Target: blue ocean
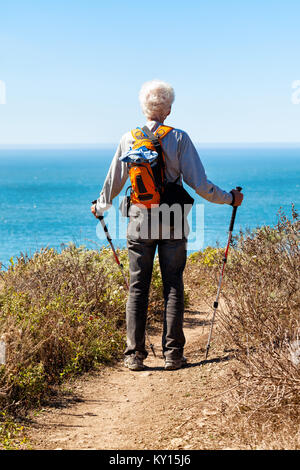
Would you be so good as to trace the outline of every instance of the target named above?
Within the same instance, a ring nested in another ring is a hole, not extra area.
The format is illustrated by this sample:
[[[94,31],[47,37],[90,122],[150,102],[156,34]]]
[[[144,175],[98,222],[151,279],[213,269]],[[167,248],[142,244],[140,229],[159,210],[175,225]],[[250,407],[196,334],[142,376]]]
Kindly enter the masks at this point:
[[[100,247],[107,244],[100,225],[90,212],[90,202],[98,197],[115,150],[114,148],[90,148],[52,148],[0,149],[0,260],[3,270],[22,253],[30,255],[44,247],[54,247],[59,250],[70,242],[91,248]],[[276,225],[278,218],[278,211],[281,207],[287,215],[291,215],[291,203],[295,204],[296,209],[300,209],[300,146],[247,146],[227,145],[225,146],[204,146],[198,147],[199,154],[206,170],[208,179],[224,189],[229,191],[239,185],[243,187],[244,203],[238,210],[234,232],[264,225]],[[191,252],[208,246],[225,245],[227,237],[232,208],[227,205],[212,204],[197,196],[191,188],[185,187],[195,199],[195,204],[190,215],[191,239],[188,247]],[[108,213],[107,222],[116,246],[123,247],[127,244],[123,233],[127,220],[122,218],[118,211],[119,200],[116,199],[114,217]],[[121,195],[125,193],[126,185]]]

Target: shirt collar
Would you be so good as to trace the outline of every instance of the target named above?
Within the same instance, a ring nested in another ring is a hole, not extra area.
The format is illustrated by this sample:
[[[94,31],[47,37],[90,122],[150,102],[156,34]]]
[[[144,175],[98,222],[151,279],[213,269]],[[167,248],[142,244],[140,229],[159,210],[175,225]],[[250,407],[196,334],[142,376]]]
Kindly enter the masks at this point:
[[[149,122],[148,120],[146,124],[149,129],[153,132],[163,123],[158,122],[160,121],[151,120]]]

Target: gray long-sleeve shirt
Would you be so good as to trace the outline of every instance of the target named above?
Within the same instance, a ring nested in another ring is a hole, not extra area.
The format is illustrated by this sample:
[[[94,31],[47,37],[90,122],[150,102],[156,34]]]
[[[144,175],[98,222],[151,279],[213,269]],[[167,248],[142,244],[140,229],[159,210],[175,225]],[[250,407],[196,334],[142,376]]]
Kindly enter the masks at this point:
[[[168,182],[175,182],[179,177],[179,181],[182,185],[182,180],[193,189],[202,197],[211,202],[219,204],[232,204],[232,194],[221,189],[208,180],[202,163],[196,149],[187,133],[181,130],[175,128],[162,139],[161,143],[165,158],[165,175]],[[100,215],[110,207],[114,198],[122,191],[128,177],[128,169],[127,164],[118,160],[122,155],[129,151],[134,144],[134,140],[131,132],[127,132],[121,139],[111,164],[97,203],[97,215]],[[160,124],[156,121],[147,121],[147,126],[153,133]]]

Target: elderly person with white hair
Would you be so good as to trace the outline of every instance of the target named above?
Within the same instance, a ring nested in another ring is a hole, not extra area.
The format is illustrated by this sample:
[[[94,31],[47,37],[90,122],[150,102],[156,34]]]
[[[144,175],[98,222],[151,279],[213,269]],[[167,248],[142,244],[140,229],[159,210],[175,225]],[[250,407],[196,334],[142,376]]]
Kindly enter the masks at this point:
[[[144,370],[143,362],[148,354],[145,344],[145,332],[147,315],[149,291],[156,248],[158,252],[163,284],[165,305],[162,341],[162,347],[166,370],[180,369],[186,362],[184,355],[185,336],[183,331],[184,299],[183,272],[186,264],[187,240],[184,232],[180,238],[170,237],[146,237],[132,236],[129,229],[126,237],[129,257],[130,287],[126,309],[127,341],[124,364],[131,370]],[[182,180],[201,196],[212,203],[233,205],[237,206],[241,204],[244,195],[235,190],[228,192],[221,189],[208,180],[199,156],[192,142],[187,133],[176,128],[169,128],[169,131],[160,142],[164,157],[164,174],[166,182],[182,185]],[[122,137],[110,167],[97,203],[92,206],[91,210],[96,217],[102,215],[111,205],[113,200],[121,191],[125,184],[129,174],[128,163],[121,158],[129,153],[135,143],[132,131]],[[147,129],[154,134],[169,115],[175,97],[173,87],[159,79],[144,83],[140,91],[139,97],[142,110],[147,119]]]

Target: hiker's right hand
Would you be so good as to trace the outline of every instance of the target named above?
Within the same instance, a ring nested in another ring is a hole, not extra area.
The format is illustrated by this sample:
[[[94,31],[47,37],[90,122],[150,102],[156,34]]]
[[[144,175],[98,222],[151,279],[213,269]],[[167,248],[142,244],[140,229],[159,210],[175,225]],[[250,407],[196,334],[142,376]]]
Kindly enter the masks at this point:
[[[233,195],[234,199],[234,203],[232,204],[234,207],[239,206],[242,204],[243,198],[244,197],[242,193],[239,191],[235,189],[232,189],[231,192]]]
[[[96,208],[96,204],[93,204],[91,207],[91,211],[96,218],[97,218]]]

